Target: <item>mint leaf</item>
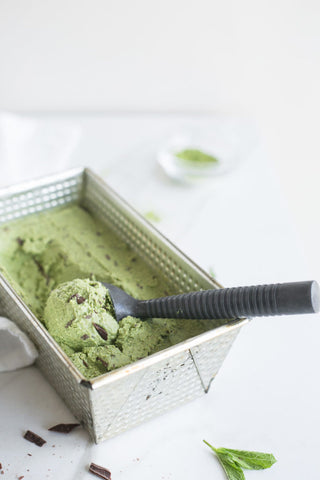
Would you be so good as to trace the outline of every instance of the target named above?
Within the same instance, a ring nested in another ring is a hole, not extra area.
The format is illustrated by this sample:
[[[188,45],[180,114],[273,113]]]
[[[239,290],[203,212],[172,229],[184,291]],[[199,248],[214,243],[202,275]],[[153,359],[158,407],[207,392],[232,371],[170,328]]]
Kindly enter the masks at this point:
[[[215,452],[227,476],[228,480],[245,480],[245,477],[243,472],[240,466],[235,463],[232,458],[232,456],[227,453],[220,452],[214,447],[204,440],[203,441],[204,443]]]
[[[275,457],[269,453],[258,452],[252,451],[239,450],[220,448],[215,450],[217,455],[221,453],[222,454],[226,454],[230,456],[236,464],[245,469],[251,469],[256,470],[270,468],[276,461]]]
[[[231,456],[227,455],[229,454],[216,453],[221,464],[229,480],[245,480],[245,477],[241,467],[234,462]]]
[[[237,450],[224,448],[216,448],[209,444],[207,441],[203,440],[205,444],[214,451],[224,469],[229,480],[244,480],[244,475],[242,469],[246,469],[257,470],[269,468],[277,461],[273,455],[269,453],[258,452],[254,451]]]

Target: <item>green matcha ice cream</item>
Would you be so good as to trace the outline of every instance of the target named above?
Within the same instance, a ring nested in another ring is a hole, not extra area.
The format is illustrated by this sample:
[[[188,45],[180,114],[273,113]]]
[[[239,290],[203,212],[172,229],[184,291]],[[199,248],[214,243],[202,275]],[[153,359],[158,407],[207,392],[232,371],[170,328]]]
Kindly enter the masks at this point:
[[[66,345],[75,351],[79,351],[86,347],[94,347],[113,343],[116,338],[119,326],[112,313],[112,303],[106,288],[99,282],[94,281],[87,279],[77,279],[61,284],[59,287],[52,291],[47,301],[44,313],[44,322],[49,332],[58,343]]]
[[[91,378],[132,362],[212,328],[211,321],[154,319],[145,321],[127,316],[118,324],[113,316],[113,310],[107,290],[100,282],[112,283],[136,298],[145,299],[179,293],[168,287],[166,279],[148,265],[107,226],[77,205],[69,205],[38,214],[31,215],[0,227],[0,271],[16,291],[86,378]]]
[[[83,351],[72,354],[70,358],[83,375],[88,378],[92,378],[103,374],[104,373],[126,365],[130,363],[131,359],[120,351],[118,348],[113,345],[107,345],[109,346],[89,347],[84,348]]]

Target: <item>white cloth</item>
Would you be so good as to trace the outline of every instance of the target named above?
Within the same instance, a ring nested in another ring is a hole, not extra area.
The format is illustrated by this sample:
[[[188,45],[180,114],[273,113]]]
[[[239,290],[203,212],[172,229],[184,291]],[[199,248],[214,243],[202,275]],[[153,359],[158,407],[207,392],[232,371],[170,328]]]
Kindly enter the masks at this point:
[[[0,316],[0,372],[16,370],[17,369],[28,366],[34,363],[38,355],[36,348],[26,334],[21,331],[15,323],[8,319]]]

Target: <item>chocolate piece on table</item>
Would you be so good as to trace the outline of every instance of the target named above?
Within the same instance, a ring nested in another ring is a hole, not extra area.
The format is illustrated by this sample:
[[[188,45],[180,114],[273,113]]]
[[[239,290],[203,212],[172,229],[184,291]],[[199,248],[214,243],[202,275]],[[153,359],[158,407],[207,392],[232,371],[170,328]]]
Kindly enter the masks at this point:
[[[46,442],[45,440],[33,432],[29,430],[25,432],[24,438],[32,443],[36,444],[37,446],[42,447]]]
[[[62,433],[68,433],[80,425],[79,423],[73,424],[74,423],[66,424],[60,423],[62,424],[58,424],[48,429],[50,431],[52,431]]]
[[[107,468],[91,463],[89,468],[89,472],[90,472],[105,480],[111,480],[111,473]]]

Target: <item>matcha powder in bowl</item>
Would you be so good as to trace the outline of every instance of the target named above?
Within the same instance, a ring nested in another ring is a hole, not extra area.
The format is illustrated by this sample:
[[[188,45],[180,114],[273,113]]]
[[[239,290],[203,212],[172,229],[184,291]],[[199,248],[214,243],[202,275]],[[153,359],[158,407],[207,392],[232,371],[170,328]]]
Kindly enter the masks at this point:
[[[211,166],[219,162],[217,158],[202,151],[197,149],[185,149],[174,154],[176,157],[186,163],[190,167],[195,167],[193,168],[201,167],[205,167]]]
[[[183,183],[192,183],[206,179],[211,179],[230,172],[236,168],[243,160],[249,156],[255,145],[255,133],[251,125],[243,121],[227,117],[223,119],[217,118],[205,123],[202,128],[189,128],[186,125],[185,133],[173,135],[158,152],[157,157],[158,163],[167,176],[176,181]]]
[[[217,175],[221,169],[221,162],[215,154],[207,149],[199,147],[196,147],[191,144],[180,148],[176,147],[169,147],[160,152],[158,158],[158,162],[167,175],[171,178],[180,182],[188,183]]]

